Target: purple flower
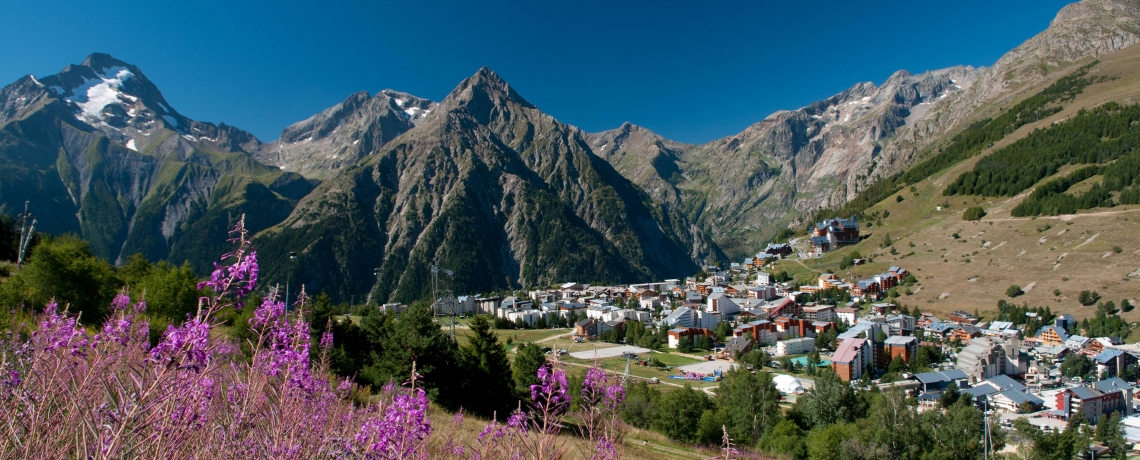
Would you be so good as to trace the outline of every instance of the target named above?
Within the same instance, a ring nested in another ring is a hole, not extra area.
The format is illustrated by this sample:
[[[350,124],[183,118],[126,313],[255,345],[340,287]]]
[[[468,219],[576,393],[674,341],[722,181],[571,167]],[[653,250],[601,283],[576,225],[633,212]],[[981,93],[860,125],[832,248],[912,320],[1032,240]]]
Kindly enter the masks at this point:
[[[209,324],[197,319],[193,319],[178,327],[172,325],[168,327],[161,342],[151,350],[150,355],[152,359],[161,363],[174,363],[180,366],[197,370],[204,368],[210,361],[212,357],[212,351],[209,344]]]
[[[593,458],[599,460],[612,460],[617,458],[617,453],[612,443],[603,437],[598,439],[595,454]]]
[[[563,413],[569,407],[568,385],[565,373],[562,369],[554,368],[548,364],[539,368],[537,373],[540,383],[531,387],[531,397],[536,406],[553,416]]]
[[[410,458],[421,446],[423,441],[431,434],[431,424],[426,415],[428,400],[423,390],[417,389],[410,394],[401,392],[396,394],[381,416],[369,418],[361,427],[360,432],[354,436],[354,446],[370,456],[378,456],[382,458]]]

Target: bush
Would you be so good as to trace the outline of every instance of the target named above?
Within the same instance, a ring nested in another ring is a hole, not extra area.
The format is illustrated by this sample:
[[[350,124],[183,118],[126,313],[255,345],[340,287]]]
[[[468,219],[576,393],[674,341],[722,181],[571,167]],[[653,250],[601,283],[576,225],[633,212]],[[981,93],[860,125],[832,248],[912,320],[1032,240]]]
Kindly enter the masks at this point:
[[[904,201],[904,199],[902,195],[897,195],[896,198],[896,202],[900,202]]]
[[[1020,286],[1016,285],[1011,285],[1006,292],[1007,297],[1015,298],[1025,293]]]
[[[968,221],[975,221],[979,220],[987,214],[982,207],[970,207],[964,211],[962,218]]]

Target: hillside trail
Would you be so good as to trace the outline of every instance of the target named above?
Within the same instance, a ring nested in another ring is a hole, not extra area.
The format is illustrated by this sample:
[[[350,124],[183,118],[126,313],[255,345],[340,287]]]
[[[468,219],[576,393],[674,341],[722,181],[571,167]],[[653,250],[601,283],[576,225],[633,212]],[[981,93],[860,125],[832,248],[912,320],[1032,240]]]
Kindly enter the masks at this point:
[[[1011,217],[989,220],[994,222],[1013,221],[1021,221],[1037,219],[1048,219],[1065,221],[1069,221],[1081,217],[1099,217],[1131,213],[1140,212],[1140,208],[1135,209],[1112,211],[1104,211],[1076,214],[1067,214],[1055,216],[1018,217]]]

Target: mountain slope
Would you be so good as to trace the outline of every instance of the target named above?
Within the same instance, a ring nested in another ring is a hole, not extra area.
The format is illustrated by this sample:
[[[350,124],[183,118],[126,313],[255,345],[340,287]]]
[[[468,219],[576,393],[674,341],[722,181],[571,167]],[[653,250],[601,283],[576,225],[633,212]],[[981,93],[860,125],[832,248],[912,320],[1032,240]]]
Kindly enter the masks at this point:
[[[0,213],[21,212],[26,200],[39,219],[39,229],[52,233],[76,232],[92,243],[93,252],[113,261],[138,252],[153,260],[191,261],[198,270],[208,270],[211,260],[206,249],[217,246],[237,216],[246,213],[251,227],[257,230],[279,222],[313,186],[299,175],[278,170],[254,161],[246,152],[260,150],[260,142],[250,134],[230,126],[194,121],[174,111],[140,69],[105,54],[93,54],[81,64],[69,66],[59,73],[39,80],[30,75],[0,90]]]
[[[1015,217],[1012,212],[1046,184],[1080,169],[1085,165],[1067,165],[1054,175],[1036,182],[1032,188],[1012,196],[945,195],[947,189],[965,174],[1008,147],[1035,142],[1030,136],[1042,137],[1063,129],[1066,124],[1112,102],[1135,106],[1140,97],[1140,47],[1134,47],[1102,56],[1095,65],[1079,63],[1053,71],[1046,79],[1023,89],[1023,98],[1010,100],[1011,106],[1086,68],[1095,81],[1070,99],[1049,105],[1059,110],[1012,130],[977,154],[953,164],[865,209],[865,215],[879,221],[860,244],[811,260],[781,262],[774,270],[787,270],[804,281],[813,280],[815,274],[829,270],[846,280],[864,279],[894,264],[916,273],[920,284],[903,291],[895,303],[921,307],[922,311],[992,310],[998,300],[1038,306],[1049,306],[1055,312],[1068,312],[1079,318],[1095,316],[1096,306],[1079,303],[1080,291],[1096,291],[1106,302],[1140,298],[1140,264],[1134,260],[1140,252],[1140,205],[1123,203],[1122,194],[1112,194],[1113,204],[1068,214]],[[840,269],[840,262],[854,250],[874,261],[869,264]],[[1103,183],[1103,177],[1096,177],[1066,190],[1073,195],[1087,192],[1095,183]],[[983,208],[987,214],[977,222],[962,219],[963,211],[974,206]],[[1012,284],[1020,287],[1025,293],[1012,299],[1006,293]],[[1140,311],[1120,312],[1127,321],[1140,320]],[[1098,152],[1102,146],[1074,151],[1075,157]],[[889,233],[894,246],[879,247]],[[1105,136],[1100,142],[1110,143],[1115,139]]]
[[[263,247],[279,248],[278,252],[264,252],[269,261],[282,261],[286,250],[301,254],[296,267],[267,272],[267,279],[288,278],[342,296],[371,290],[374,298],[407,301],[428,295],[429,267],[433,262],[455,271],[455,289],[460,292],[475,292],[572,280],[612,282],[687,275],[697,270],[696,259],[720,256],[719,251],[674,208],[657,204],[590,150],[585,134],[539,111],[490,70],[483,69],[463,82],[417,125],[360,162],[330,177],[280,225],[259,235]]]
[[[371,97],[365,92],[360,92],[310,118],[287,127],[278,140],[268,144],[253,154],[264,163],[277,166],[284,170],[298,172],[308,177],[323,178],[327,173],[355,163],[365,156],[372,153],[399,135],[409,130],[430,114],[437,104],[431,101],[391,90],[384,90]]]
[[[677,201],[688,217],[713,235],[718,244],[734,258],[744,256],[785,227],[802,225],[813,210],[840,207],[880,180],[906,169],[973,121],[987,117],[1026,95],[1025,91],[1048,79],[1051,73],[1077,62],[1123,49],[1140,41],[1140,1],[1087,0],[1064,7],[1049,28],[1003,56],[992,68],[953,67],[914,75],[899,70],[880,86],[862,82],[833,97],[794,111],[779,111],[738,134],[695,147],[674,143],[667,147],[659,137],[641,128],[631,146],[604,155],[619,171],[661,200]],[[625,127],[594,135],[597,144],[612,150],[619,144],[607,141],[628,131]]]

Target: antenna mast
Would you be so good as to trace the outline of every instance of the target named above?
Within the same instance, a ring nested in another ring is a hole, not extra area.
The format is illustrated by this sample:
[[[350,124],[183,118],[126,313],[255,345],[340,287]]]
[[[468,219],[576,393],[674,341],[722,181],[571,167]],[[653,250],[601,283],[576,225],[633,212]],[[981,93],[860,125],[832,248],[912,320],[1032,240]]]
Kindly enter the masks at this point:
[[[26,250],[34,234],[34,228],[37,221],[34,215],[29,212],[30,201],[25,201],[25,209],[23,213],[17,216],[21,221],[21,232],[18,250],[17,267],[21,266],[25,256]]]
[[[432,265],[431,269],[432,275],[433,301],[432,309],[436,316],[446,315],[451,317],[451,335],[454,340],[455,334],[455,317],[458,308],[457,301],[450,288],[454,281],[454,271],[442,268],[437,265]],[[439,280],[439,275],[441,272],[448,277],[450,281],[446,289],[441,286]]]

